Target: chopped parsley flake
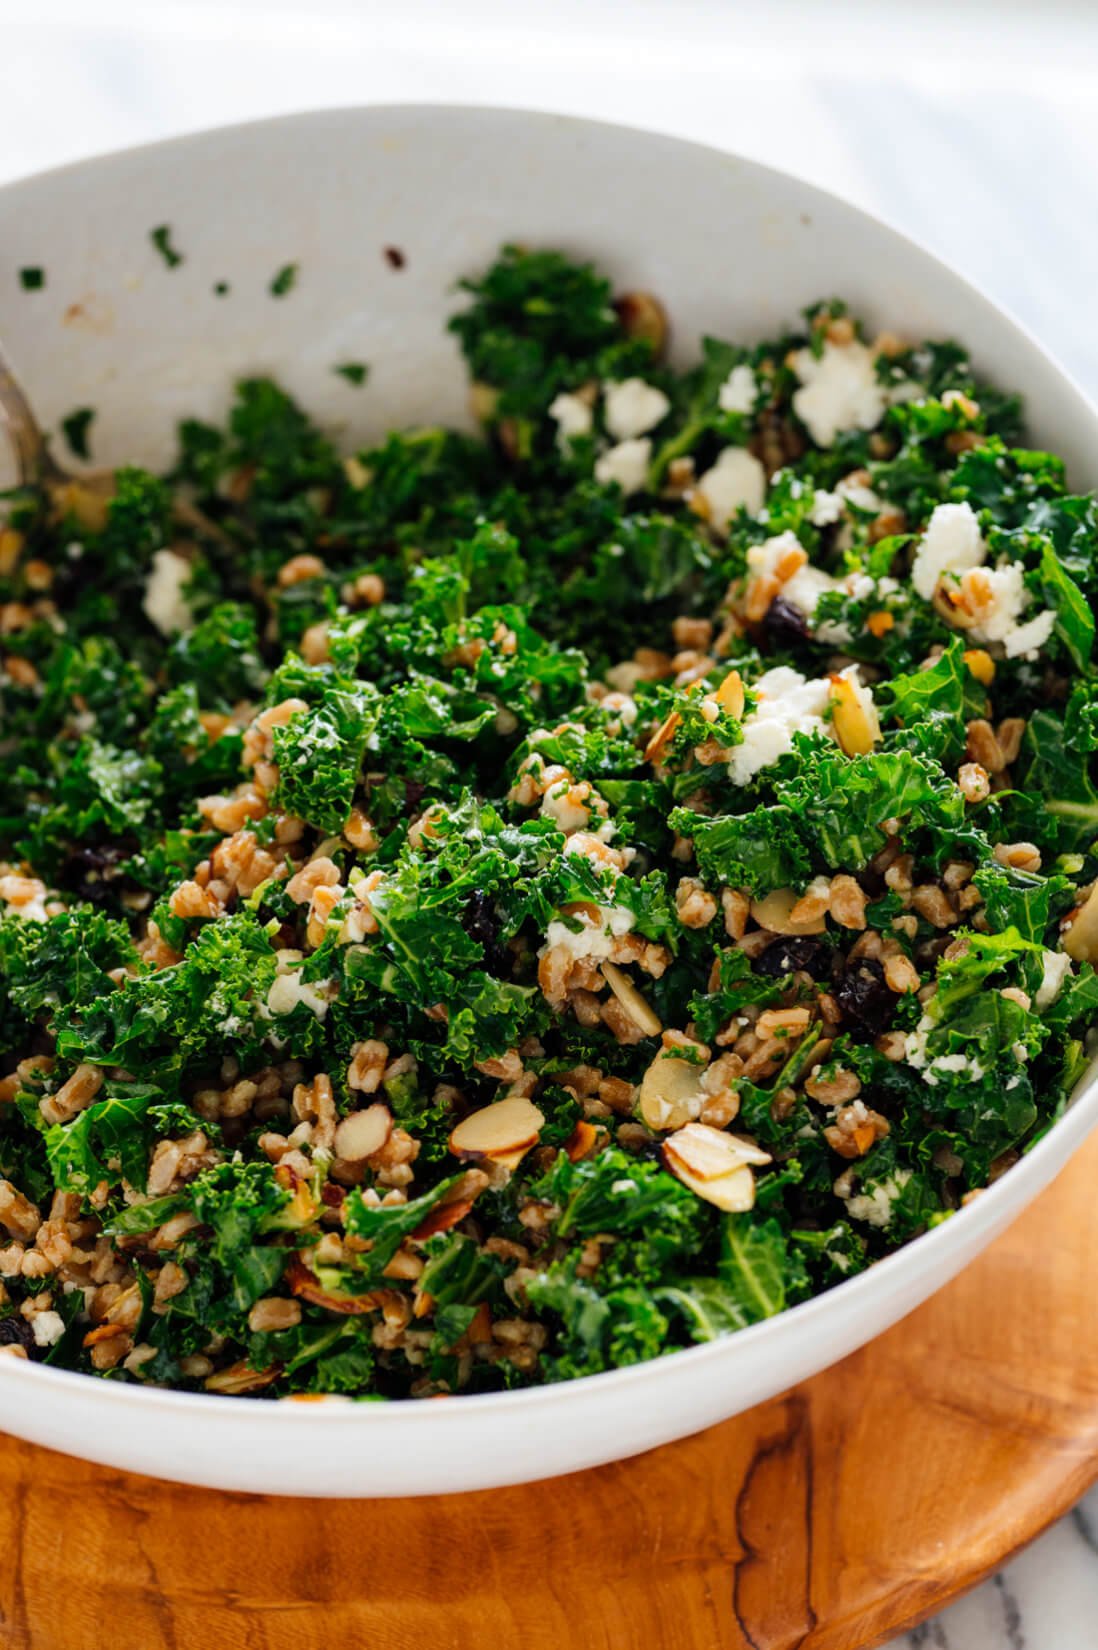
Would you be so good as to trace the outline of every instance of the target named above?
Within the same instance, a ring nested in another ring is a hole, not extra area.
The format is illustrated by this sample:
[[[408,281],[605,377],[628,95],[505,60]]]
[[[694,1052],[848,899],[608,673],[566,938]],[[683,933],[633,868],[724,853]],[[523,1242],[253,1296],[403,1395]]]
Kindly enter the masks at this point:
[[[364,385],[370,372],[367,364],[358,362],[349,362],[334,366],[333,371],[355,387],[360,387]]]
[[[91,425],[96,415],[94,408],[82,407],[75,410],[61,420],[61,428],[66,442],[73,455],[82,460],[88,460],[90,456],[89,437]]]
[[[172,244],[172,227],[166,224],[153,228],[150,232],[150,239],[155,249],[160,255],[169,269],[174,269],[184,262],[184,257]]]
[[[39,290],[45,287],[46,281],[46,272],[41,266],[24,266],[19,271],[19,279],[23,290],[28,291]]]
[[[291,291],[297,282],[299,267],[298,263],[288,263],[282,266],[270,282],[269,289],[270,294],[275,297],[283,297]]]

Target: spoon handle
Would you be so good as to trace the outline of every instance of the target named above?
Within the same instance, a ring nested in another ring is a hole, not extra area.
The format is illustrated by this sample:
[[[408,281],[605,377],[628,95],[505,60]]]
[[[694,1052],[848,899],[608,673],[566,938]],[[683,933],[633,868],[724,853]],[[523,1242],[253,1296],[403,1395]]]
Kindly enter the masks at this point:
[[[10,443],[16,460],[21,484],[38,486],[60,474],[49,453],[46,439],[35,417],[28,400],[0,343],[0,424]]]

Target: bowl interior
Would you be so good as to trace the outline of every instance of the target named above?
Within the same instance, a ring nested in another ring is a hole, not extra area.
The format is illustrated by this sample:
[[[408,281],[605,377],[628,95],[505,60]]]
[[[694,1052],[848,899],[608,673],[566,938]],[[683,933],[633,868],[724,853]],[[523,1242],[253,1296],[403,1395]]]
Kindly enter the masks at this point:
[[[48,426],[78,406],[94,406],[93,463],[168,464],[179,417],[220,417],[235,377],[270,372],[349,447],[401,423],[465,423],[465,381],[455,345],[443,328],[461,276],[481,269],[505,240],[555,246],[599,261],[620,289],[649,288],[669,305],[677,358],[691,359],[704,332],[750,340],[778,328],[816,297],[842,294],[871,327],[964,340],[981,372],[1026,393],[1032,435],[1066,457],[1076,485],[1098,480],[1098,418],[1078,390],[1019,328],[939,262],[867,215],[783,173],[680,141],[584,121],[507,111],[399,107],[317,113],[208,133],[80,164],[0,189],[0,333]],[[398,1422],[380,1406],[287,1406],[136,1392],[32,1367],[4,1370],[5,1427],[77,1453],[193,1481],[302,1494],[354,1493],[367,1458],[370,1494],[468,1488],[571,1470],[676,1437],[772,1394],[865,1341],[941,1284],[1042,1187],[1098,1117],[1098,1090],[1088,1085],[1065,1122],[970,1211],[835,1292],[725,1342],[563,1388],[405,1409]],[[279,1426],[311,1439],[291,1469],[280,1467]],[[368,383],[358,390],[332,369],[349,360],[369,364]],[[164,224],[182,260],[171,268],[150,237]],[[23,291],[18,271],[32,265],[46,271],[41,289]],[[270,284],[290,264],[296,276],[283,297]],[[545,1414],[565,1408],[568,1426],[544,1425]]]

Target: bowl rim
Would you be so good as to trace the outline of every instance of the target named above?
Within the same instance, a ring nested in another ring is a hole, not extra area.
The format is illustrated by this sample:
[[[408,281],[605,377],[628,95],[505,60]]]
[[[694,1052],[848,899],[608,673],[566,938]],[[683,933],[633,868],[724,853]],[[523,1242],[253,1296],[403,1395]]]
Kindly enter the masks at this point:
[[[800,1326],[817,1320],[838,1297],[855,1314],[862,1300],[886,1295],[892,1279],[952,1247],[959,1228],[977,1248],[984,1233],[1020,1215],[1037,1191],[1021,1195],[1028,1182],[1040,1179],[1044,1160],[1052,1154],[1068,1159],[1098,1123],[1098,1053],[1077,1083],[1065,1110],[1010,1169],[969,1204],[851,1278],[734,1333],[625,1366],[565,1381],[497,1392],[456,1395],[458,1404],[428,1404],[412,1399],[364,1399],[332,1394],[274,1400],[213,1394],[110,1380],[25,1359],[0,1358],[0,1381],[83,1395],[91,1403],[124,1408],[137,1401],[150,1413],[238,1420],[279,1412],[281,1427],[382,1426],[452,1428],[460,1414],[529,1413],[560,1402],[563,1392],[623,1396],[690,1363],[692,1371],[728,1357],[734,1348],[797,1337]],[[106,150],[24,174],[0,184],[0,200],[24,188],[140,155],[214,144],[229,135],[316,123],[424,119],[489,124],[520,120],[582,132],[623,134],[633,139],[730,161],[761,178],[795,184],[808,197],[862,218],[900,242],[922,262],[932,264],[1031,347],[1098,423],[1098,408],[1066,368],[1005,305],[992,298],[953,265],[880,214],[790,170],[720,146],[656,129],[524,105],[410,101],[306,108],[207,127]],[[1008,1202],[1018,1205],[1003,1223],[999,1212]]]

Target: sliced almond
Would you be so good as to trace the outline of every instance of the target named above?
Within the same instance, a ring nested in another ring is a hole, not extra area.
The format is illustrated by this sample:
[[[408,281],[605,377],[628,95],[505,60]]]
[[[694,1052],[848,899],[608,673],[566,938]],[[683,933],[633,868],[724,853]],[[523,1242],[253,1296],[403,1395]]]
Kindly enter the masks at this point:
[[[650,1128],[661,1131],[679,1129],[699,1115],[705,1097],[701,1082],[706,1068],[685,1060],[660,1054],[648,1067],[641,1082],[639,1094],[639,1108],[641,1117]]]
[[[660,758],[664,750],[670,742],[681,723],[681,714],[677,711],[671,711],[649,739],[644,752],[644,760],[655,764]]]
[[[663,1028],[659,1018],[629,977],[617,966],[607,961],[602,964],[602,972],[611,990],[632,1022],[647,1036],[658,1036]]]
[[[723,709],[737,719],[742,717],[745,705],[745,692],[742,680],[738,672],[732,669],[716,690],[713,696]]]
[[[751,1167],[744,1165],[721,1177],[704,1181],[690,1174],[670,1153],[667,1158],[667,1166],[685,1186],[701,1199],[726,1212],[732,1213],[747,1212],[755,1205],[755,1181]]]
[[[847,675],[831,675],[830,703],[832,712],[832,724],[840,747],[849,757],[869,754],[881,736],[880,722],[870,695]]]
[[[315,1275],[296,1254],[285,1268],[284,1279],[294,1295],[333,1312],[343,1315],[362,1315],[379,1308],[394,1291],[384,1289],[371,1291],[357,1296],[336,1296],[324,1290]]]
[[[236,1395],[265,1388],[275,1380],[281,1371],[281,1365],[275,1364],[263,1370],[256,1370],[243,1359],[209,1376],[204,1383],[205,1389],[210,1392]]]
[[[474,1201],[472,1197],[437,1205],[428,1213],[410,1235],[414,1241],[421,1241],[440,1232],[450,1229],[461,1221],[472,1210]]]
[[[593,1124],[582,1118],[576,1124],[571,1134],[564,1144],[563,1149],[571,1162],[578,1162],[591,1155],[598,1142],[598,1131]]]
[[[467,1116],[452,1132],[449,1143],[451,1152],[460,1157],[502,1159],[515,1152],[523,1152],[535,1144],[544,1122],[544,1116],[528,1098],[515,1096],[491,1104]]]
[[[825,923],[822,916],[794,920],[792,915],[794,908],[799,902],[799,896],[791,889],[779,889],[751,903],[751,916],[760,927],[781,935],[819,934],[825,930]]]
[[[388,1140],[392,1131],[393,1119],[388,1107],[376,1102],[363,1110],[354,1112],[343,1118],[336,1128],[334,1140],[335,1155],[339,1159],[354,1163],[366,1160],[382,1149]]]
[[[1093,962],[1098,961],[1098,883],[1085,901],[1074,913],[1070,924],[1063,932],[1062,949],[1075,960]]]
[[[727,1175],[745,1164],[761,1166],[771,1162],[771,1157],[748,1138],[697,1122],[691,1122],[664,1141],[664,1157],[672,1158],[696,1179],[707,1182]]]

